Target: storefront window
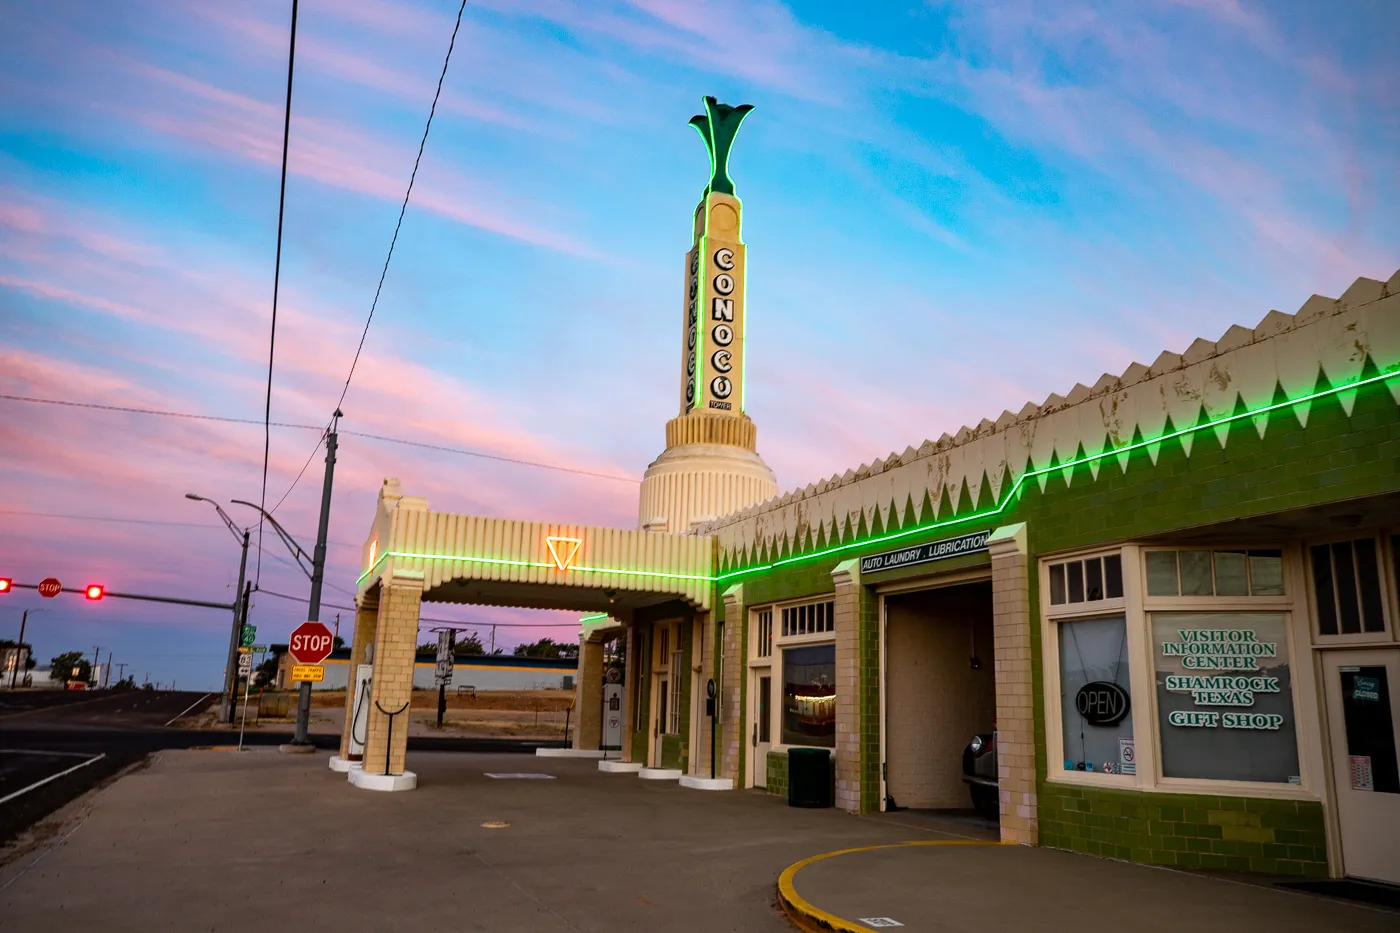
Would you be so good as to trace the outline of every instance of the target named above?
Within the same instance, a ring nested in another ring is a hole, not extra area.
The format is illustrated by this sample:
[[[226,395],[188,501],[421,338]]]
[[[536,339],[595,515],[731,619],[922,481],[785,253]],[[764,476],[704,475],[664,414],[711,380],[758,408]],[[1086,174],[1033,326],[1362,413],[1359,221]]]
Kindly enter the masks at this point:
[[[1168,777],[1299,784],[1297,740],[1293,708],[1285,615],[1276,613],[1153,613],[1152,618],[1157,703],[1160,720],[1162,774]]]
[[[836,714],[835,703],[835,645],[828,644],[782,649],[784,703],[781,727],[781,740],[784,744],[834,747]]]
[[[1063,730],[1064,769],[1071,771],[1136,774],[1133,728],[1130,712],[1130,666],[1128,658],[1125,617],[1117,617],[1059,622],[1060,689]]]

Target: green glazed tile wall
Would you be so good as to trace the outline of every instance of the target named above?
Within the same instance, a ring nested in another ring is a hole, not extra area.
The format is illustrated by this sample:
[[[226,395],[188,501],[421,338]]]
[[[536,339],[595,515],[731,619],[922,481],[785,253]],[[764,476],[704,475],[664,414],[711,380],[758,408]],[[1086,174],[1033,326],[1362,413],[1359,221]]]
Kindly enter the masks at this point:
[[[1268,874],[1325,877],[1327,873],[1326,837],[1321,806],[1318,802],[1144,793],[1043,783],[1039,793],[1039,828],[1041,845],[1150,864]]]

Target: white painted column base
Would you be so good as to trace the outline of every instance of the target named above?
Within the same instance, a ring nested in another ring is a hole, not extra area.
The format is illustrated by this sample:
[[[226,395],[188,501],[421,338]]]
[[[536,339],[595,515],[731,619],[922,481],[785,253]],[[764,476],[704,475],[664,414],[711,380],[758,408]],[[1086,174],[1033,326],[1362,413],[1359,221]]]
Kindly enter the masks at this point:
[[[329,760],[329,766],[330,770],[340,773],[345,773],[357,769],[363,769],[363,762],[342,758],[339,756],[331,756]]]
[[[714,791],[718,790],[725,791],[733,789],[733,780],[726,778],[709,778],[686,775],[679,779],[680,786],[694,789]]]
[[[640,762],[625,762],[613,760],[603,760],[598,762],[598,770],[602,772],[611,773],[635,773],[641,770],[643,766]]]
[[[541,757],[593,759],[603,759],[604,751],[597,750],[566,748],[542,748],[536,748],[536,756]]]
[[[679,780],[682,776],[682,772],[678,769],[652,768],[641,768],[637,773],[641,779],[650,780]]]
[[[412,790],[416,788],[417,778],[415,772],[407,771],[397,775],[391,775],[368,773],[361,768],[348,771],[348,779],[350,784],[361,789],[391,792]]]

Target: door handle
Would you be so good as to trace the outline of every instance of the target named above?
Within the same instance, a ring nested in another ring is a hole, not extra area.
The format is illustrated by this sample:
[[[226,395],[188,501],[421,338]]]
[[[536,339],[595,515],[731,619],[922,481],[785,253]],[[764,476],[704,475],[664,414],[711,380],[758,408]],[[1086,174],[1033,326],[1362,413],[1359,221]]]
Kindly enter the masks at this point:
[[[756,721],[753,725],[752,736],[752,744],[755,748],[758,743],[757,740],[757,724]]]

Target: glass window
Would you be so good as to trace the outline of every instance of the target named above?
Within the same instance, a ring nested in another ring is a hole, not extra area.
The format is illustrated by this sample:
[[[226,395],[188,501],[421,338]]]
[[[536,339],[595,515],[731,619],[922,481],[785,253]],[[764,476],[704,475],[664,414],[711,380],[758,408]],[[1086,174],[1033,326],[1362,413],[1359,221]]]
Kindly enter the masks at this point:
[[[1285,596],[1283,573],[1283,559],[1281,550],[1250,550],[1248,554],[1250,585],[1250,595],[1255,596]]]
[[[1105,598],[1110,599],[1118,599],[1123,597],[1122,572],[1121,555],[1108,555],[1103,558],[1105,585]]]
[[[1194,778],[1298,784],[1298,755],[1286,637],[1286,616],[1278,613],[1216,613],[1154,613],[1152,617],[1156,696],[1160,721],[1162,774],[1167,777]]]
[[[783,671],[783,712],[781,726],[781,741],[785,744],[834,747],[836,714],[835,705],[835,645],[828,644],[784,649],[782,653]]]
[[[1340,668],[1342,704],[1352,789],[1400,795],[1400,777],[1390,699],[1387,668],[1383,666],[1349,666]]]
[[[1102,562],[1100,558],[1093,558],[1085,561],[1086,585],[1086,593],[1088,601],[1101,601],[1104,597]]]
[[[1145,558],[1148,596],[1162,596],[1173,597],[1179,595],[1177,568],[1177,556],[1175,551],[1147,551]]]
[[[1247,554],[1243,551],[1216,551],[1214,555],[1215,583],[1215,596],[1249,596],[1249,584],[1247,566]]]
[[[669,734],[679,734],[681,730],[681,688],[683,661],[682,652],[674,652],[671,659],[671,681],[670,718],[666,730]]]
[[[1065,770],[1135,774],[1134,737],[1130,709],[1129,664],[1127,650],[1125,618],[1119,617],[1059,622],[1060,683]]]
[[[1178,556],[1180,575],[1181,596],[1214,596],[1212,581],[1211,551],[1179,551]]]
[[[1378,633],[1385,630],[1377,540],[1368,537],[1351,541],[1336,542],[1330,545],[1315,545],[1310,548],[1319,635]]]
[[[1073,603],[1085,602],[1083,564],[1079,560],[1067,564],[1069,588],[1069,601]]]
[[[1065,572],[1065,564],[1054,564],[1049,569],[1051,600],[1051,605],[1063,605],[1066,601]]]
[[[773,615],[771,609],[757,613],[756,656],[760,658],[770,657],[772,653],[772,623]]]

